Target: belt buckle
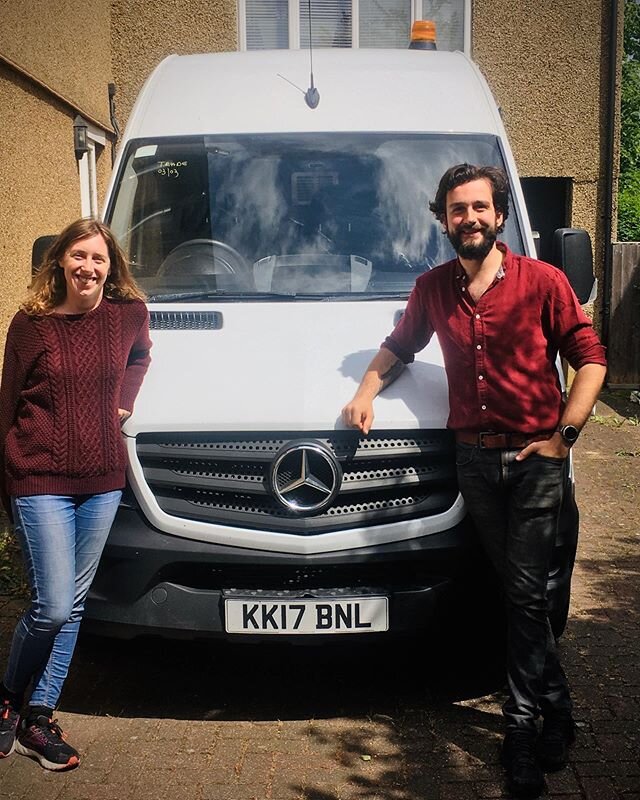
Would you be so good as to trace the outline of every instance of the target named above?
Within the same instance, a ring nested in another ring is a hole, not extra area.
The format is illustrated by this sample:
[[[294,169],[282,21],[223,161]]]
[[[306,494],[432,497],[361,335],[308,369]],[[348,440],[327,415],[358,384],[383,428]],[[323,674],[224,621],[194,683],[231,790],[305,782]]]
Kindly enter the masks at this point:
[[[485,436],[495,436],[495,434],[496,433],[484,431],[486,432],[479,432],[478,435],[478,445],[480,449],[487,449],[483,441]]]

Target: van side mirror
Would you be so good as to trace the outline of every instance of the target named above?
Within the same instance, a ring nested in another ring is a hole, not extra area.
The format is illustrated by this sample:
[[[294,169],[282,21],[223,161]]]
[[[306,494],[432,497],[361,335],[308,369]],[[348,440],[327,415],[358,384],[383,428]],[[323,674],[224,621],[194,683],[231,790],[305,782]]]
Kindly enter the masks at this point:
[[[554,231],[552,242],[552,264],[565,273],[580,303],[584,304],[591,300],[595,282],[593,267],[593,257],[590,237],[586,230],[575,228],[561,228]]]
[[[37,238],[34,242],[32,248],[32,275],[35,274],[42,262],[45,254],[56,238],[56,235],[45,235]]]

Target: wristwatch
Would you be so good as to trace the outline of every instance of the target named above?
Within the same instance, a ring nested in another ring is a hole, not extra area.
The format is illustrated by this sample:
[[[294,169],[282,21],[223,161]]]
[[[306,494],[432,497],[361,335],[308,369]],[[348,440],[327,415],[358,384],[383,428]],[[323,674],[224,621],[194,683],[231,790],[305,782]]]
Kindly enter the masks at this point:
[[[576,426],[569,424],[565,425],[561,425],[558,429],[566,445],[570,447],[576,442],[580,434],[580,430]]]

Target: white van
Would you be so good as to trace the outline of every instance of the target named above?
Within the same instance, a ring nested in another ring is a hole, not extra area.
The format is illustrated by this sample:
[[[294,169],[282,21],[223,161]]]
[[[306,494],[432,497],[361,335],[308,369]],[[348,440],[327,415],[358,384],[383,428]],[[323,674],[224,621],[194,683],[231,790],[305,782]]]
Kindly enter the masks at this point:
[[[119,637],[151,632],[166,636],[301,637],[406,632],[429,625],[465,585],[482,586],[489,576],[456,485],[453,439],[447,428],[448,394],[441,352],[436,337],[396,382],[376,400],[376,426],[367,438],[343,427],[339,410],[352,396],[369,361],[401,315],[417,275],[452,257],[450,245],[427,207],[443,172],[459,162],[500,165],[511,177],[511,211],[503,238],[513,251],[535,256],[534,244],[513,159],[496,104],[480,72],[462,53],[334,49],[313,51],[313,70],[320,103],[313,109],[304,101],[309,79],[309,51],[250,52],[167,57],[150,76],[131,114],[109,190],[105,218],[118,236],[149,299],[154,357],[131,419],[124,426],[130,462],[129,484],[87,603],[86,620]],[[569,473],[568,492],[549,582],[556,633],[565,626],[578,523]]]

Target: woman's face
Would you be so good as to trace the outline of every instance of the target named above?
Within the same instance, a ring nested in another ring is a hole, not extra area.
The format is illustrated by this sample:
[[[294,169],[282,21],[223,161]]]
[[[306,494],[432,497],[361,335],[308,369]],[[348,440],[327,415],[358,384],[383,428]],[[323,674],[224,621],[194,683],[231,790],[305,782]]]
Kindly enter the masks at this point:
[[[95,235],[74,241],[58,262],[64,273],[67,291],[66,304],[85,311],[95,308],[101,301],[105,282],[110,270],[110,262],[107,244],[101,234]]]

